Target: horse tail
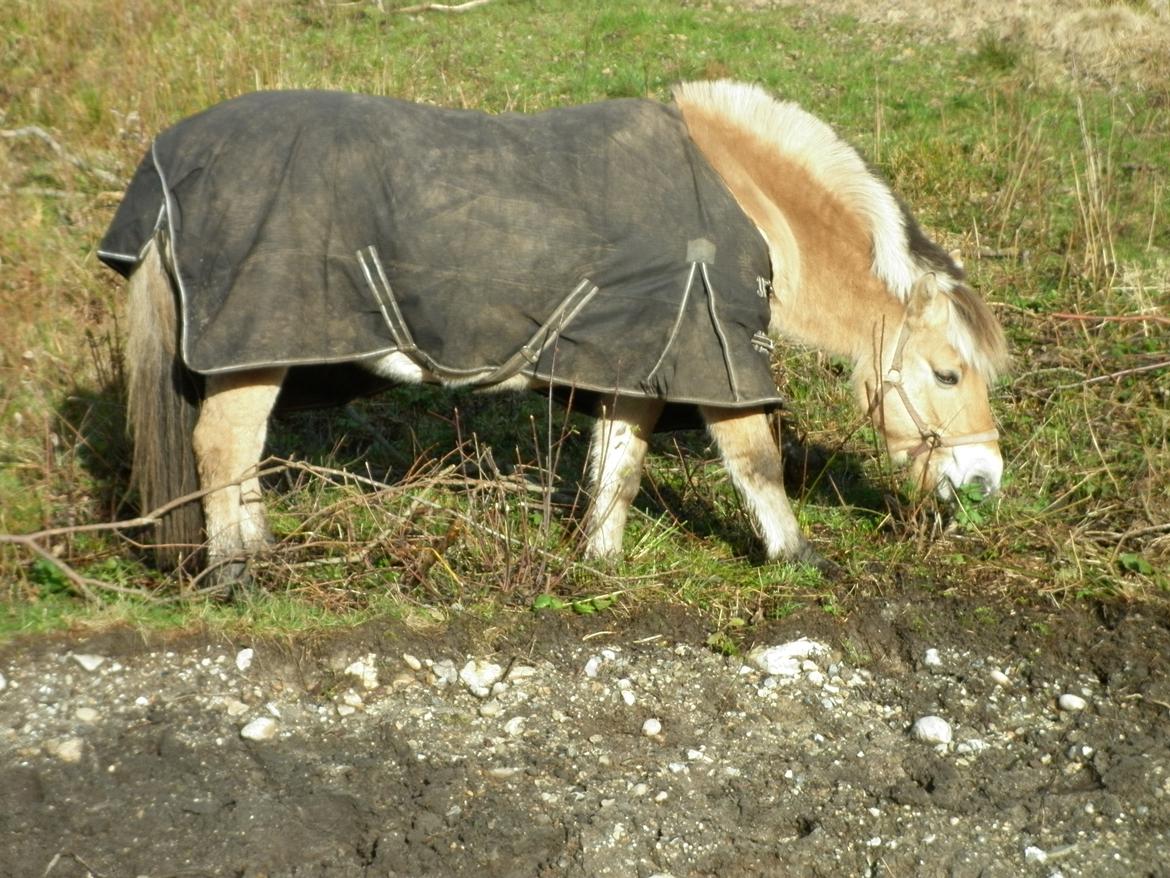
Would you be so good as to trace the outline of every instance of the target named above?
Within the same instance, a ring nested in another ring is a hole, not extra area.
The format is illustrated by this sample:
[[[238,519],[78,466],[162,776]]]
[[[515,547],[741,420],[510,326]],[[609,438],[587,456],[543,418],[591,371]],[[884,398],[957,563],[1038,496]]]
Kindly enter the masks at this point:
[[[179,326],[175,292],[161,252],[161,242],[157,239],[148,245],[128,284],[128,322],[126,356],[128,387],[128,421],[133,441],[132,484],[138,494],[141,513],[147,516],[173,500],[198,491],[198,479],[192,437],[199,410],[202,383],[177,357]],[[161,514],[155,526],[154,560],[161,569],[169,570],[194,558],[203,540],[204,521],[201,501],[193,499]]]

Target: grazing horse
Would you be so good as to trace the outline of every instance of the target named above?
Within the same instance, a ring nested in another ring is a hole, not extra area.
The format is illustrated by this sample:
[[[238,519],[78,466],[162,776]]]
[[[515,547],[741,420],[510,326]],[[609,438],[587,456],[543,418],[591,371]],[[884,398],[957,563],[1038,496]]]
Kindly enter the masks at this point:
[[[768,558],[820,561],[800,530],[783,487],[781,457],[767,416],[781,403],[767,368],[774,343],[791,340],[850,360],[858,404],[880,432],[894,461],[909,464],[917,483],[949,500],[965,485],[997,490],[1003,467],[987,389],[1008,359],[1002,329],[954,260],[929,239],[881,178],[822,121],[754,86],[720,80],[679,85],[672,104],[623,99],[527,116],[447,110],[380,98],[321,92],[258,93],[223,103],[161,134],[142,163],[99,251],[106,262],[129,277],[127,360],[134,477],[144,511],[202,490],[202,501],[171,509],[158,524],[159,562],[172,565],[204,545],[212,577],[228,582],[244,577],[246,559],[270,540],[256,470],[274,407],[341,400],[403,382],[568,393],[595,406],[584,546],[589,557],[617,556],[651,433],[697,412],[756,525]]]

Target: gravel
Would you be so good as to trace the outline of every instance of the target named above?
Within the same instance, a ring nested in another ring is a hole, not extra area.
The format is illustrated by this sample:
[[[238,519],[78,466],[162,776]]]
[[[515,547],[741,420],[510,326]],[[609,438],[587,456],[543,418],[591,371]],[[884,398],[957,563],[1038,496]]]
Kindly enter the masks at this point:
[[[898,874],[1120,876],[1163,873],[1170,846],[1170,752],[1165,691],[1170,647],[1165,619],[1143,619],[1110,630],[1079,616],[1045,638],[1019,618],[972,639],[962,627],[919,632],[924,610],[919,600],[879,607],[837,629],[816,615],[788,620],[740,658],[707,650],[702,626],[663,609],[636,620],[520,617],[507,637],[468,621],[422,634],[392,623],[300,643],[232,642],[198,638],[160,645],[126,634],[80,643],[23,641],[0,652],[0,850],[0,875],[42,875],[56,856],[51,876],[92,875],[649,875]],[[960,607],[931,609],[931,619],[963,619]]]

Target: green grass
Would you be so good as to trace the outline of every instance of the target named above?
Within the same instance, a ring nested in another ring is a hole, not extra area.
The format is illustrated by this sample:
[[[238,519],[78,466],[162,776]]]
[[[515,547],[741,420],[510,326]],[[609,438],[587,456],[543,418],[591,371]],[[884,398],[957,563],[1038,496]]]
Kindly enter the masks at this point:
[[[1162,601],[1170,584],[1170,369],[1165,368],[1170,298],[1170,227],[1166,214],[1170,127],[1167,85],[1109,87],[1038,80],[1027,46],[986,37],[960,51],[796,9],[758,10],[668,2],[501,0],[465,15],[383,15],[374,4],[203,0],[170,6],[135,0],[14,0],[0,7],[0,130],[42,127],[65,154],[31,134],[0,141],[0,534],[65,529],[42,545],[93,583],[93,602],[79,599],[76,585],[22,545],[0,545],[0,634],[121,622],[144,627],[196,624],[300,629],[347,623],[385,613],[429,615],[457,605],[490,614],[550,595],[569,604],[614,594],[608,613],[675,601],[710,614],[713,630],[737,634],[731,621],[781,617],[804,605],[847,613],[851,599],[907,586],[1039,605],[1090,600]],[[1016,352],[1016,372],[995,391],[1009,481],[1001,497],[962,509],[957,530],[931,503],[912,504],[852,405],[838,364],[806,351],[785,352],[777,372],[797,439],[819,450],[796,505],[818,548],[845,571],[837,582],[800,567],[760,564],[745,515],[701,436],[662,437],[628,534],[630,558],[613,570],[578,561],[574,533],[588,424],[548,414],[546,404],[408,390],[336,412],[282,420],[273,430],[272,453],[310,463],[271,480],[270,508],[282,541],[260,576],[265,594],[241,606],[216,606],[142,564],[125,536],[67,529],[131,516],[121,404],[121,288],[93,253],[121,189],[155,131],[211,103],[256,88],[341,88],[495,111],[528,111],[612,97],[665,97],[675,80],[725,76],[755,81],[825,117],[879,166],[937,239],[962,253],[973,280],[999,311]],[[388,486],[341,484],[332,471],[347,468]],[[555,481],[539,474],[548,458],[559,459]],[[553,503],[518,481],[553,487]],[[1057,314],[1094,314],[1116,319],[1085,321]]]

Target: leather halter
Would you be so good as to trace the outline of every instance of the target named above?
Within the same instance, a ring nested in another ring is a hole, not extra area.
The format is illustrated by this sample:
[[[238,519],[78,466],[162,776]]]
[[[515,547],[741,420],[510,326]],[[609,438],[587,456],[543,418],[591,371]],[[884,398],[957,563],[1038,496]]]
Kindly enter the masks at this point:
[[[939,448],[948,448],[971,444],[979,444],[998,440],[999,434],[995,428],[985,431],[954,436],[944,436],[925,421],[911,401],[902,381],[903,352],[910,334],[909,320],[903,322],[890,367],[881,383],[874,391],[871,397],[868,412],[871,416],[876,411],[881,410],[884,424],[884,411],[883,404],[886,391],[892,387],[897,393],[907,413],[910,417],[919,433],[921,442],[909,450],[908,454],[911,461],[924,453],[929,453]]]

